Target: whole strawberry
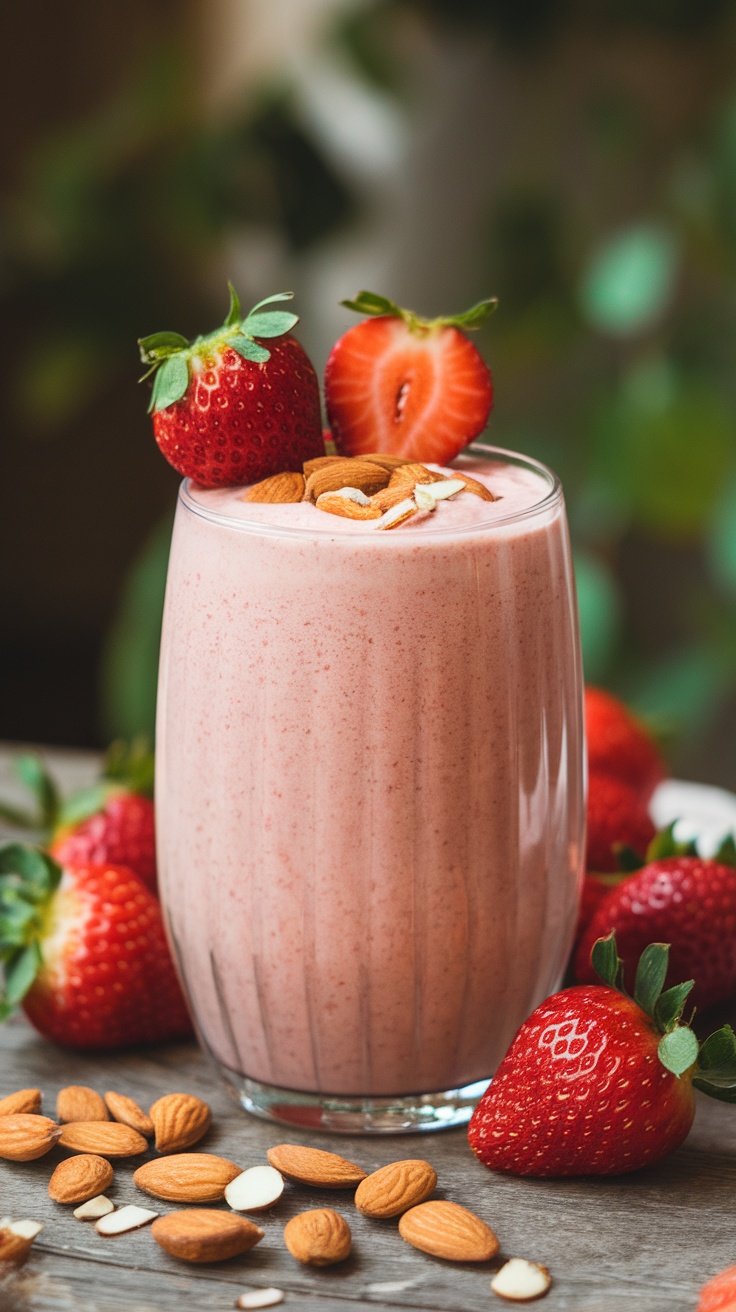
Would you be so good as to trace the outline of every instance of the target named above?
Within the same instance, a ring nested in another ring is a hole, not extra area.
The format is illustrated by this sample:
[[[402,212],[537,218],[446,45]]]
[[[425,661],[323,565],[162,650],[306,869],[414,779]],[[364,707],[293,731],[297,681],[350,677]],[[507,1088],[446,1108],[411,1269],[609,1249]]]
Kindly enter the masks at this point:
[[[720,860],[679,854],[652,860],[613,889],[600,900],[581,938],[574,965],[576,979],[584,983],[595,978],[589,955],[596,939],[614,930],[629,985],[633,980],[636,964],[645,945],[655,939],[670,942],[670,968],[674,979],[692,971],[697,981],[691,1001],[703,1009],[736,995],[736,868]]]
[[[694,1086],[723,1101],[736,1102],[736,1034],[726,1025],[699,1045],[693,1031],[680,1020],[693,980],[662,992],[669,962],[667,944],[651,944],[639,961],[633,999],[623,991],[621,964],[613,935],[595,944],[594,964],[605,984],[569,988],[545,1000],[523,1024],[471,1118],[468,1135],[471,1148],[485,1165],[495,1170],[538,1177],[621,1174],[655,1163],[684,1141],[694,1117]]]
[[[333,347],[325,369],[325,397],[330,424],[338,450],[350,456],[371,452],[393,453],[411,460],[447,464],[485,428],[492,405],[493,387],[489,369],[465,332],[480,326],[495,307],[496,300],[484,300],[462,315],[424,319],[382,296],[362,290],[355,299],[341,304],[369,317],[346,332]]]
[[[597,769],[590,771],[588,783],[587,813],[586,870],[598,872],[613,872],[619,868],[618,853],[620,848],[626,847],[642,857],[655,834],[655,827],[650,816],[646,797],[639,788],[618,777]]]
[[[701,1288],[696,1312],[736,1312],[736,1264],[725,1269],[713,1277]]]
[[[21,1002],[31,1022],[45,1037],[74,1048],[112,1048],[190,1035],[192,1025],[168,949],[159,903],[133,872],[119,865],[86,863],[64,868],[38,849],[11,843],[0,850],[0,956],[5,972],[5,988],[0,1000],[0,1020]]]
[[[260,302],[243,318],[237,294],[230,285],[230,309],[222,327],[191,342],[179,334],[164,331],[139,339],[141,358],[150,367],[144,377],[155,374],[150,408],[156,440],[164,456],[175,469],[204,487],[234,486],[254,482],[280,471],[300,468],[304,460],[324,454],[318,379],[306,352],[290,332],[298,321],[294,314],[270,307],[291,297],[293,293],[278,293]]]
[[[585,691],[586,738],[589,770],[615,776],[625,781],[642,794],[646,800],[656,786],[666,775],[666,767],[654,740],[641,723],[621,701],[605,690],[590,686]]]

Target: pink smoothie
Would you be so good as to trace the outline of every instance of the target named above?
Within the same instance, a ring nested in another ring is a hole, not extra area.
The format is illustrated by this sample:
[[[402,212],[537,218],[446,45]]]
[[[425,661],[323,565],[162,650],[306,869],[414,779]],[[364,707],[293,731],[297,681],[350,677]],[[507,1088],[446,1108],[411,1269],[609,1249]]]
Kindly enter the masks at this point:
[[[242,491],[181,489],[172,547],[160,671],[157,796],[162,893],[173,943],[203,1041],[221,1065],[240,1076],[286,1089],[333,1094],[386,1096],[457,1088],[491,1076],[521,1021],[559,982],[574,928],[582,858],[581,707],[580,667],[569,549],[561,492],[547,471],[497,454],[458,462],[499,496],[492,504],[468,492],[391,531],[324,513],[308,504],[278,506],[243,503]]]

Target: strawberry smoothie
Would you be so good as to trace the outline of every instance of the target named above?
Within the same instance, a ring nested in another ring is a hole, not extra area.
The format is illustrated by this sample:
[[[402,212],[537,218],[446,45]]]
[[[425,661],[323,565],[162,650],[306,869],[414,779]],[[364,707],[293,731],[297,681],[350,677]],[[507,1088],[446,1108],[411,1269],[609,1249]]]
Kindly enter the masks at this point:
[[[245,504],[241,489],[181,489],[172,545],[161,658],[157,750],[157,793],[160,879],[170,936],[202,1041],[252,1112],[333,1129],[427,1129],[465,1120],[523,1019],[559,983],[574,931],[583,849],[581,674],[569,546],[561,489],[544,466],[491,448],[476,448],[454,466],[484,482],[498,498],[492,503],[466,492],[388,532],[301,504]]]

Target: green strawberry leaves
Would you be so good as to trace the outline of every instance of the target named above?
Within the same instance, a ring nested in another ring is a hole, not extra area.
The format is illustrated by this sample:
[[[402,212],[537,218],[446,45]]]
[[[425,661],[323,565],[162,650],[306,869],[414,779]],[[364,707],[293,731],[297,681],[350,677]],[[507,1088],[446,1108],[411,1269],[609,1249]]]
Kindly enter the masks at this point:
[[[736,1103],[736,1035],[730,1025],[725,1025],[705,1040],[701,1046],[698,1061],[698,1068],[693,1080],[694,1086],[710,1096],[725,1102]]]
[[[149,406],[149,413],[164,409],[182,399],[186,392],[189,384],[189,369],[188,362],[183,354],[175,353],[167,356],[160,364],[156,371]]]
[[[0,992],[0,1020],[7,1018],[31,987],[42,963],[42,957],[39,942],[48,902],[58,887],[62,873],[59,865],[39,849],[18,843],[10,843],[0,848],[0,961],[4,966],[5,986]]]
[[[386,297],[363,289],[352,299],[341,301],[344,307],[368,316],[387,316],[401,318],[411,331],[421,334],[443,327],[454,327],[466,331],[476,330],[483,326],[490,315],[497,308],[498,302],[497,298],[486,298],[475,304],[468,310],[455,315],[427,319],[401,307],[395,302]]]
[[[697,1038],[692,1030],[688,1026],[676,1025],[662,1037],[658,1046],[658,1056],[663,1066],[678,1078],[693,1066],[697,1060],[699,1047]]]
[[[57,824],[60,810],[60,797],[54,781],[40,758],[34,755],[21,755],[14,762],[14,771],[18,779],[31,792],[35,806],[34,810],[23,809],[0,801],[0,819],[17,828],[33,831],[51,832]]]

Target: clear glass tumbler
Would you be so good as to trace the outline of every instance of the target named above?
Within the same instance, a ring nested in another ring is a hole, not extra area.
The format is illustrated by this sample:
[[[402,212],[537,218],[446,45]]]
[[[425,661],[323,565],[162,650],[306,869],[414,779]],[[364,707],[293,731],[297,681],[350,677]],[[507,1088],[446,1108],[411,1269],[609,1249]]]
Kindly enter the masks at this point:
[[[438,514],[388,532],[314,511],[308,527],[256,516],[237,495],[181,487],[172,544],[160,665],[156,791],[161,891],[170,938],[202,1043],[248,1110],[274,1120],[335,1131],[400,1132],[464,1123],[526,1014],[559,983],[574,931],[583,855],[582,680],[571,560],[562,492],[556,476],[536,462],[494,448],[476,447],[459,464],[500,494],[493,504],[472,496],[472,518],[452,526]]]

